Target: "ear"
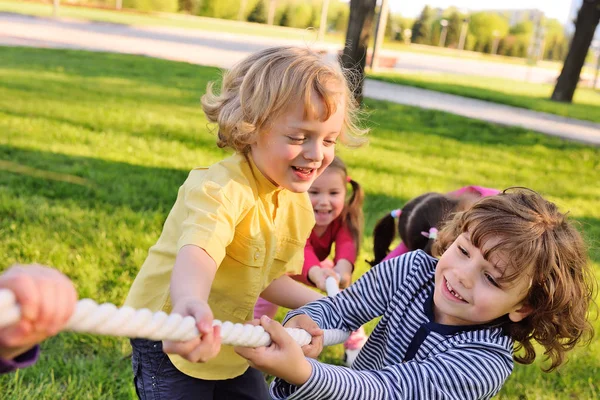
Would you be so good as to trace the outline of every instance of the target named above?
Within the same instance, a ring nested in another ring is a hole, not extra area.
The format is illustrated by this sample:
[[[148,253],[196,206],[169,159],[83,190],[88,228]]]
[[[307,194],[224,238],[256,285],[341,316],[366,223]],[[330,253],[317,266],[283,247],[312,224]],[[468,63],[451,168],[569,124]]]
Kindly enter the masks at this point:
[[[516,309],[508,314],[510,320],[515,323],[519,322],[525,318],[532,313],[533,309],[530,305],[526,304],[521,304],[516,306]]]

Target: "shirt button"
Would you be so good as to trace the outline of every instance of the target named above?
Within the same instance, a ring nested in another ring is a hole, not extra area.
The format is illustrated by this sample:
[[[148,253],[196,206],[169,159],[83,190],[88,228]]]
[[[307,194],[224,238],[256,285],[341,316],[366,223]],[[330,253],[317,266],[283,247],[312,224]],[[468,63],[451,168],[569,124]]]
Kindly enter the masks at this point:
[[[255,251],[254,258],[256,260],[258,260],[260,256],[260,252],[258,250],[256,253]]]

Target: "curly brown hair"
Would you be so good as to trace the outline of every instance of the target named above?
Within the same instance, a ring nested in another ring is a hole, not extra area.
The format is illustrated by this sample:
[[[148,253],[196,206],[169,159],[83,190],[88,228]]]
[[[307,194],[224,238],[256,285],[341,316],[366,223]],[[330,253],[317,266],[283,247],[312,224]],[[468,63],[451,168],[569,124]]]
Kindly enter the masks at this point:
[[[493,252],[500,252],[508,258],[508,272],[501,281],[510,282],[520,279],[528,279],[532,282],[524,302],[533,309],[531,314],[519,322],[506,321],[503,328],[516,342],[514,359],[519,363],[530,364],[535,360],[536,351],[533,345],[533,339],[545,348],[546,359],[551,361],[550,366],[543,371],[550,372],[564,362],[566,353],[582,340],[590,341],[594,334],[592,325],[588,320],[596,286],[587,257],[586,245],[580,234],[555,205],[533,191],[525,188],[509,188],[499,195],[483,198],[466,211],[455,215],[441,230],[434,245],[433,254],[438,257],[445,252],[459,235],[468,231],[473,244],[481,250],[488,239],[501,238],[498,244],[486,250],[483,255],[488,259]]]
[[[213,93],[214,82],[209,83],[206,94],[201,99],[202,107],[209,121],[218,125],[218,138],[217,145],[222,148],[229,147],[239,153],[247,153],[257,134],[264,129],[268,129],[270,123],[287,110],[292,105],[303,101],[306,115],[325,122],[334,112],[341,103],[345,108],[345,114],[340,141],[351,147],[358,147],[366,141],[362,136],[367,133],[369,129],[361,129],[358,124],[360,111],[354,98],[347,78],[339,63],[327,60],[325,56],[307,48],[283,46],[265,49],[248,56],[223,75],[220,93]],[[315,104],[311,104],[311,93],[316,94],[323,103],[325,112],[317,117]]]

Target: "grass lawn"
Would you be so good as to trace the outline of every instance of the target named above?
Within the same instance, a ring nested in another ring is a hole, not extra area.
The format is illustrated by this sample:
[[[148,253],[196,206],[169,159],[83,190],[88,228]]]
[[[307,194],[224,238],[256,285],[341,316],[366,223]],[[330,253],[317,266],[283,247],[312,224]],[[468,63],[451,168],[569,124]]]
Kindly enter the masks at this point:
[[[228,154],[218,148],[199,107],[199,99],[209,80],[219,77],[217,69],[134,56],[70,51],[0,47],[0,253],[4,255],[1,269],[15,262],[38,262],[58,267],[74,280],[81,296],[121,304],[150,246],[155,242],[178,189],[192,167],[211,164]],[[357,150],[340,149],[354,179],[363,184],[366,191],[366,236],[357,265],[357,276],[367,270],[365,259],[372,257],[370,232],[378,218],[424,191],[448,191],[470,183],[501,188],[513,185],[529,186],[546,195],[581,224],[586,236],[597,244],[600,236],[600,188],[597,183],[600,166],[600,148],[571,143],[522,129],[502,127],[443,113],[369,100],[365,101],[370,114],[367,124],[373,127],[369,147]],[[130,399],[134,397],[127,340],[64,332],[43,344],[41,360],[34,366],[0,378],[1,399]],[[600,340],[595,340],[590,347],[575,350],[569,363],[557,373],[546,375],[536,366],[518,366],[500,394],[502,399],[568,398],[587,399],[597,397],[600,390]],[[341,345],[326,349],[321,360],[340,364]],[[600,250],[596,244],[588,253],[596,270],[600,272]]]
[[[584,120],[600,123],[600,91],[587,88],[578,88],[575,93],[573,104],[560,103],[549,100],[555,86],[548,84],[538,84],[506,79],[448,74],[410,74],[388,73],[373,73],[368,76],[374,79],[468,97],[564,116]]]

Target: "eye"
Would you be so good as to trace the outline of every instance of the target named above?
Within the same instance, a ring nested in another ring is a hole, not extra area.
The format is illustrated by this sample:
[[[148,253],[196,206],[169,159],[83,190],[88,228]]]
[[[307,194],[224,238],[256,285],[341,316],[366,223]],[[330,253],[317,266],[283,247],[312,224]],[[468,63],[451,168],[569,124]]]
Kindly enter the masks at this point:
[[[486,272],[485,276],[489,283],[496,287],[500,287],[500,286],[496,280],[491,274],[487,273]]]
[[[288,136],[288,137],[292,143],[297,144],[302,144],[307,139],[304,137],[298,137]]]
[[[469,253],[468,252],[465,248],[459,245],[458,244],[458,249],[464,256],[469,257]]]
[[[324,140],[324,143],[326,147],[334,146],[337,142],[336,140]]]

